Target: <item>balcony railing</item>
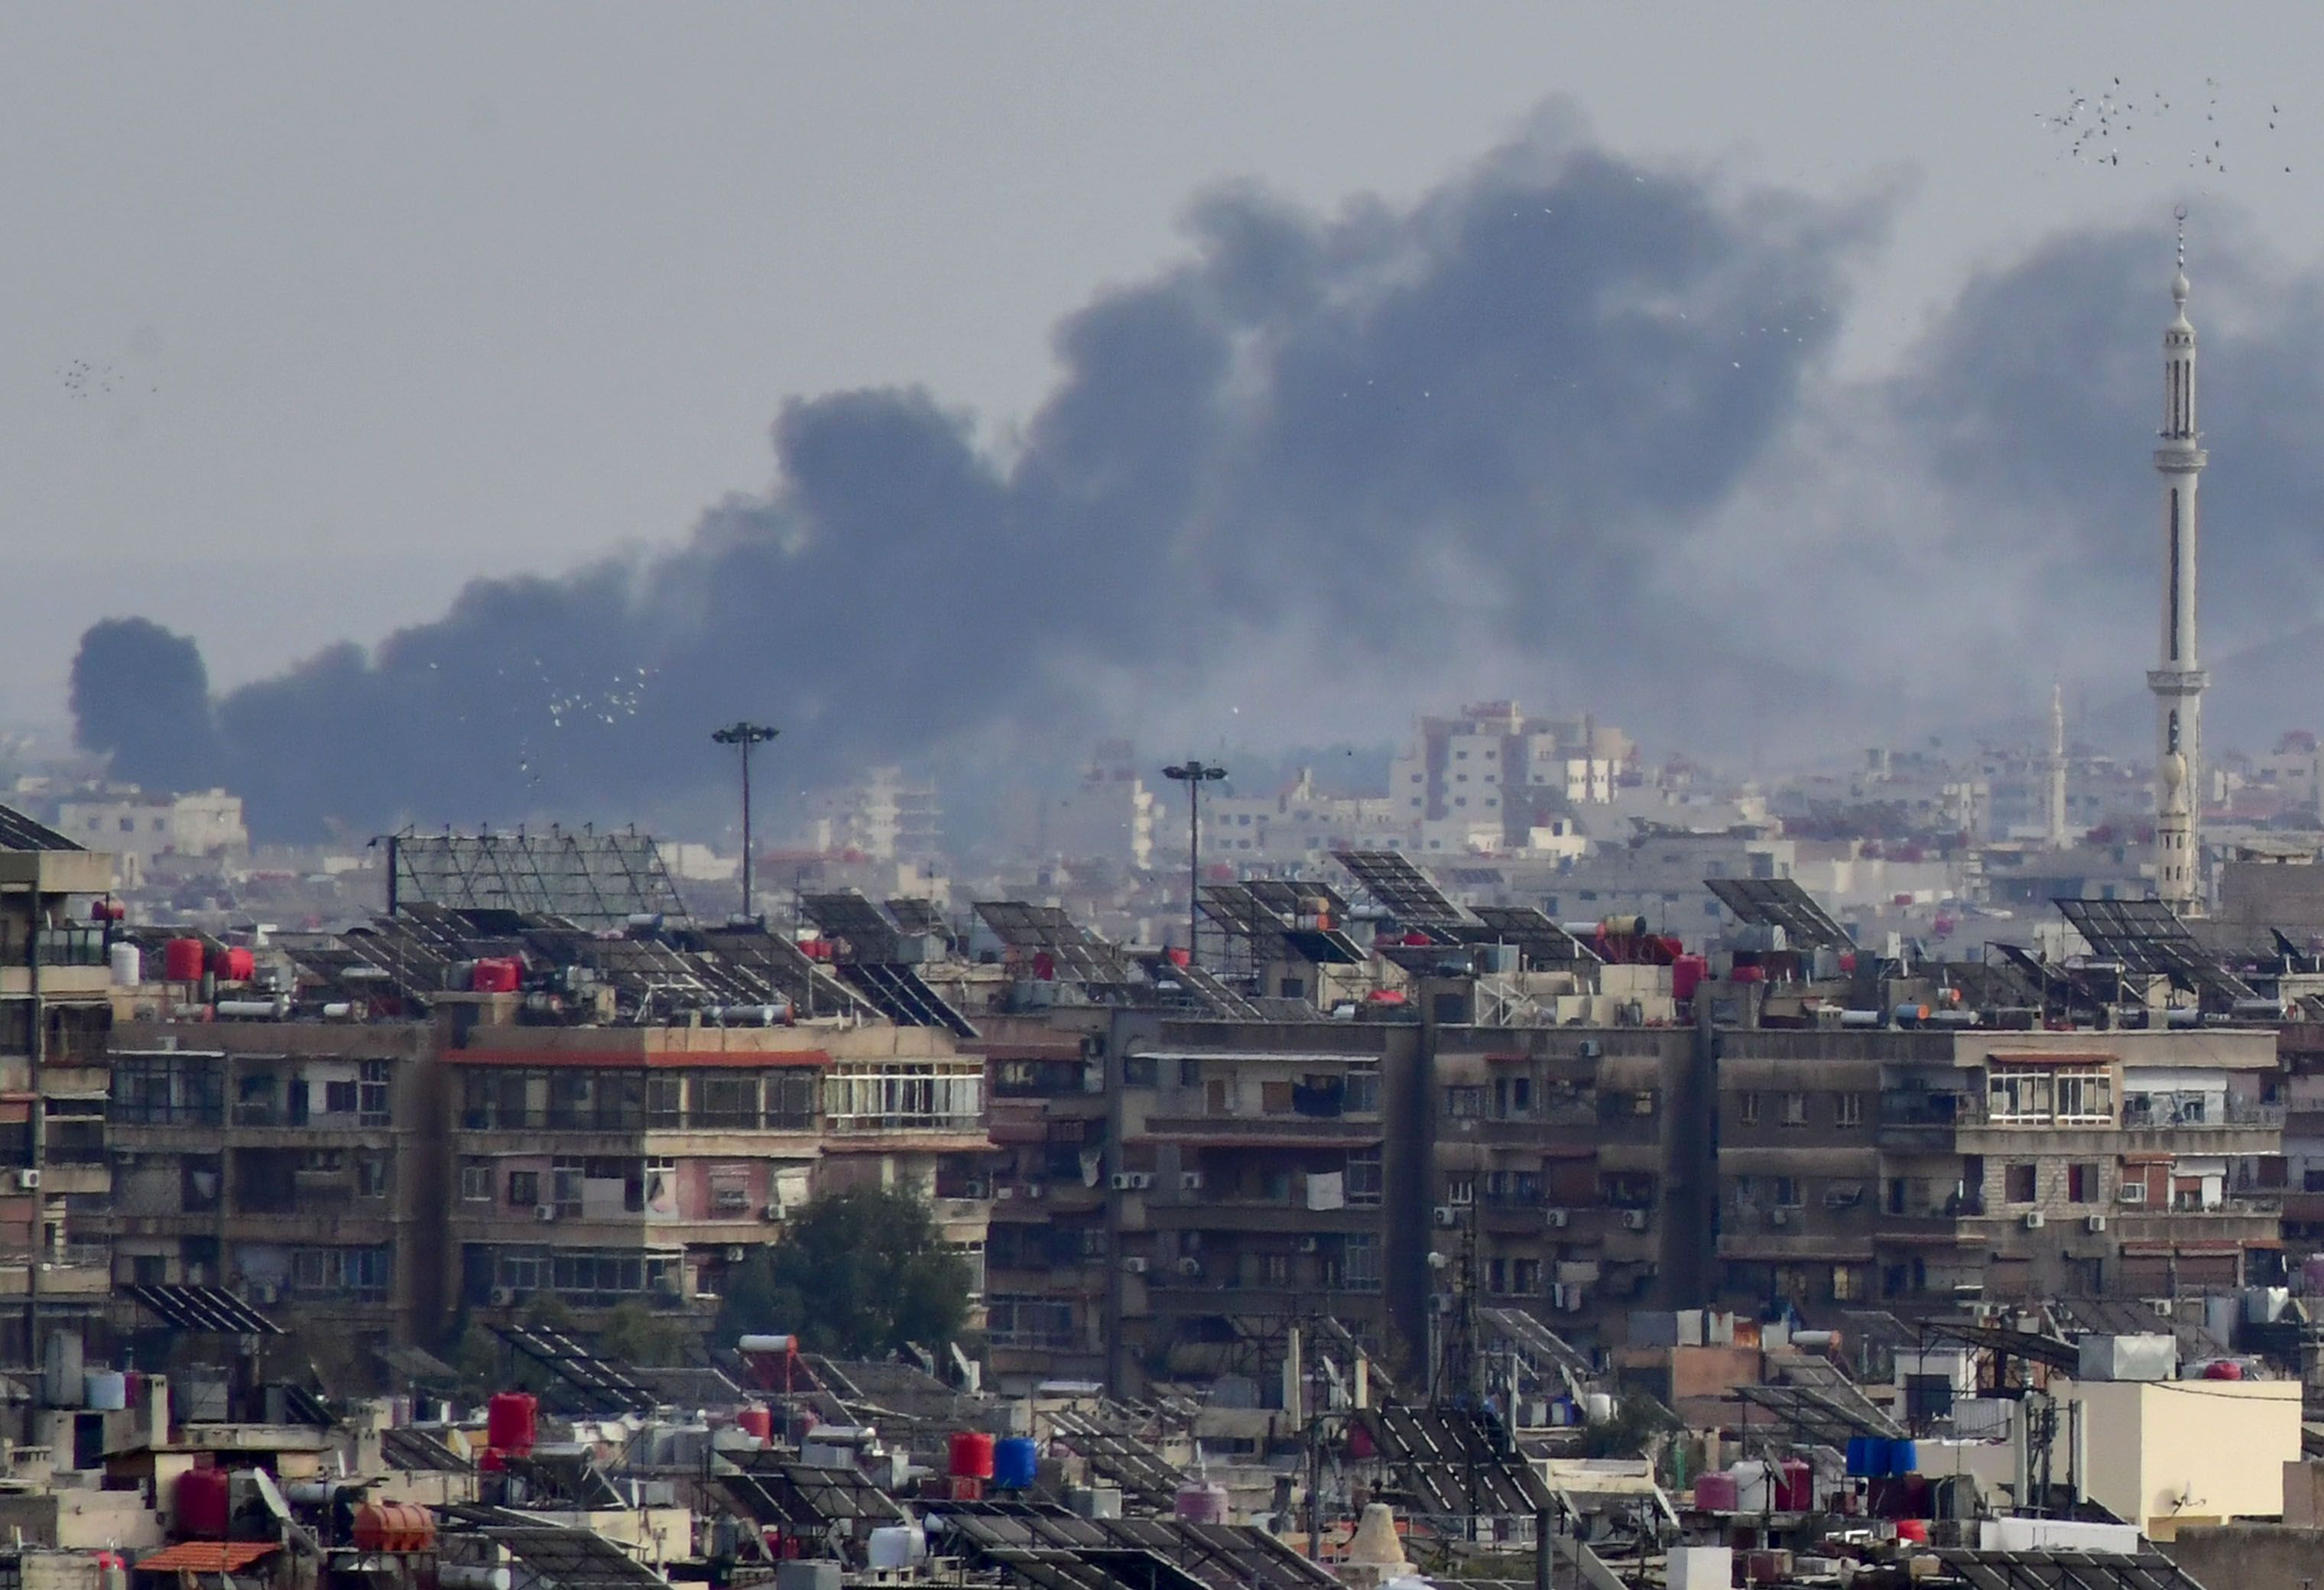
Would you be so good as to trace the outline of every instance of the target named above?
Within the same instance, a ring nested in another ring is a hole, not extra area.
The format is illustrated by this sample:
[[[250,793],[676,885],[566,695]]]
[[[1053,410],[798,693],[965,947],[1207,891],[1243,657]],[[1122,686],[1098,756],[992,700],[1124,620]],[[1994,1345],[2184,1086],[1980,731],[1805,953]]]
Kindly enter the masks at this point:
[[[2188,1131],[2282,1128],[2287,1112],[2282,1105],[2229,1100],[2222,1107],[2190,1106],[2126,1101],[2121,1124],[2125,1129]]]

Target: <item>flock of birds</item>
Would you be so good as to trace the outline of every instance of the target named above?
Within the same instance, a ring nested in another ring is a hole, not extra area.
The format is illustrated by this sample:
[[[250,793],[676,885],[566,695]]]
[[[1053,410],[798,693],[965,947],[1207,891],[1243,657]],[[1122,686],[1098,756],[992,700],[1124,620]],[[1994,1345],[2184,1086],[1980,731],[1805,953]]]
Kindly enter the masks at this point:
[[[2175,103],[2159,89],[2141,96],[2115,76],[2109,87],[2091,97],[2070,87],[2067,107],[2061,113],[2035,113],[2038,124],[2067,141],[2061,157],[2100,167],[2119,168],[2124,164],[2124,143],[2129,141],[2136,162],[2149,167],[2183,153],[2187,169],[2227,172],[2218,79],[2205,78],[2200,124],[2194,124],[2195,106]],[[2271,103],[2264,118],[2266,132],[2277,132],[2282,114],[2280,105]],[[2195,134],[2181,151],[2176,137],[2183,129]],[[2287,174],[2293,169],[2288,162],[2281,168]]]

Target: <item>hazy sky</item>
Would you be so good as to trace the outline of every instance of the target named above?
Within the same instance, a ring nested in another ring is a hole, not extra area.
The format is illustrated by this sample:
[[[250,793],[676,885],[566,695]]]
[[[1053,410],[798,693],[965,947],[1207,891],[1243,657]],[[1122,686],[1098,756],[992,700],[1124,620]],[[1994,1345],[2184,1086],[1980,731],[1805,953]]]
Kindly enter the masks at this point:
[[[19,665],[0,683],[0,716],[57,719],[74,639],[96,617],[141,611],[198,637],[221,685],[271,671],[336,638],[368,639],[433,613],[470,574],[558,570],[610,547],[675,543],[722,494],[766,487],[769,426],[784,397],[871,383],[924,382],[1002,446],[1052,380],[1051,326],[1098,289],[1174,258],[1188,200],[1218,181],[1250,181],[1325,208],[1366,192],[1408,198],[1552,106],[1623,154],[1821,197],[1895,193],[1895,222],[1859,271],[1842,367],[1878,371],[1967,280],[2071,224],[2152,220],[2161,238],[2174,201],[2223,212],[2295,266],[2324,255],[2324,109],[2297,97],[2324,44],[2324,7],[2128,6],[1074,5],[19,6],[0,21],[0,500],[14,575],[0,590]],[[2118,78],[2141,110],[2101,168],[2042,120]],[[2216,137],[2226,175],[2189,160]]]

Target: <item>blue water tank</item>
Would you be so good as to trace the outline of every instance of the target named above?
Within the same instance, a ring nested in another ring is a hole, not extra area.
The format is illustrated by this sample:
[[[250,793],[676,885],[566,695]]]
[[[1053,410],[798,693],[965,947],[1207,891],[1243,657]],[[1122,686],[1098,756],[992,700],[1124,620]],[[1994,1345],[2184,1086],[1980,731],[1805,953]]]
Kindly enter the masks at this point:
[[[1870,1477],[1872,1471],[1874,1441],[1872,1438],[1858,1435],[1848,1438],[1845,1449],[1846,1473],[1849,1477]]]
[[[1888,1474],[1895,1477],[1904,1477],[1916,1473],[1918,1466],[1916,1445],[1913,1440],[1893,1440],[1888,1443]]]
[[[995,1444],[991,1484],[998,1490],[1021,1490],[1030,1488],[1035,1479],[1038,1459],[1038,1444],[1033,1438],[1019,1437],[1003,1438]]]

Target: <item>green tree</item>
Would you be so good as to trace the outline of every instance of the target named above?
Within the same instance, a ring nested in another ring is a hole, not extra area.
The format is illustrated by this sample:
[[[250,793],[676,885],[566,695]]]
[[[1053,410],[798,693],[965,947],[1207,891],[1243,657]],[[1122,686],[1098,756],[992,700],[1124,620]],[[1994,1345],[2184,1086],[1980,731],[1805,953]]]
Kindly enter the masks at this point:
[[[795,1333],[809,1349],[844,1357],[881,1356],[912,1343],[931,1350],[959,1337],[968,1314],[970,1273],[965,1262],[945,1246],[927,1204],[905,1192],[859,1190],[830,1195],[807,1204],[779,1245],[758,1251],[727,1273],[717,1326],[722,1341],[753,1333]]]
[[[611,1310],[596,1337],[599,1350],[609,1357],[640,1367],[663,1367],[684,1365],[689,1361],[688,1348],[696,1337],[683,1321],[657,1315],[634,1298],[620,1303]]]

